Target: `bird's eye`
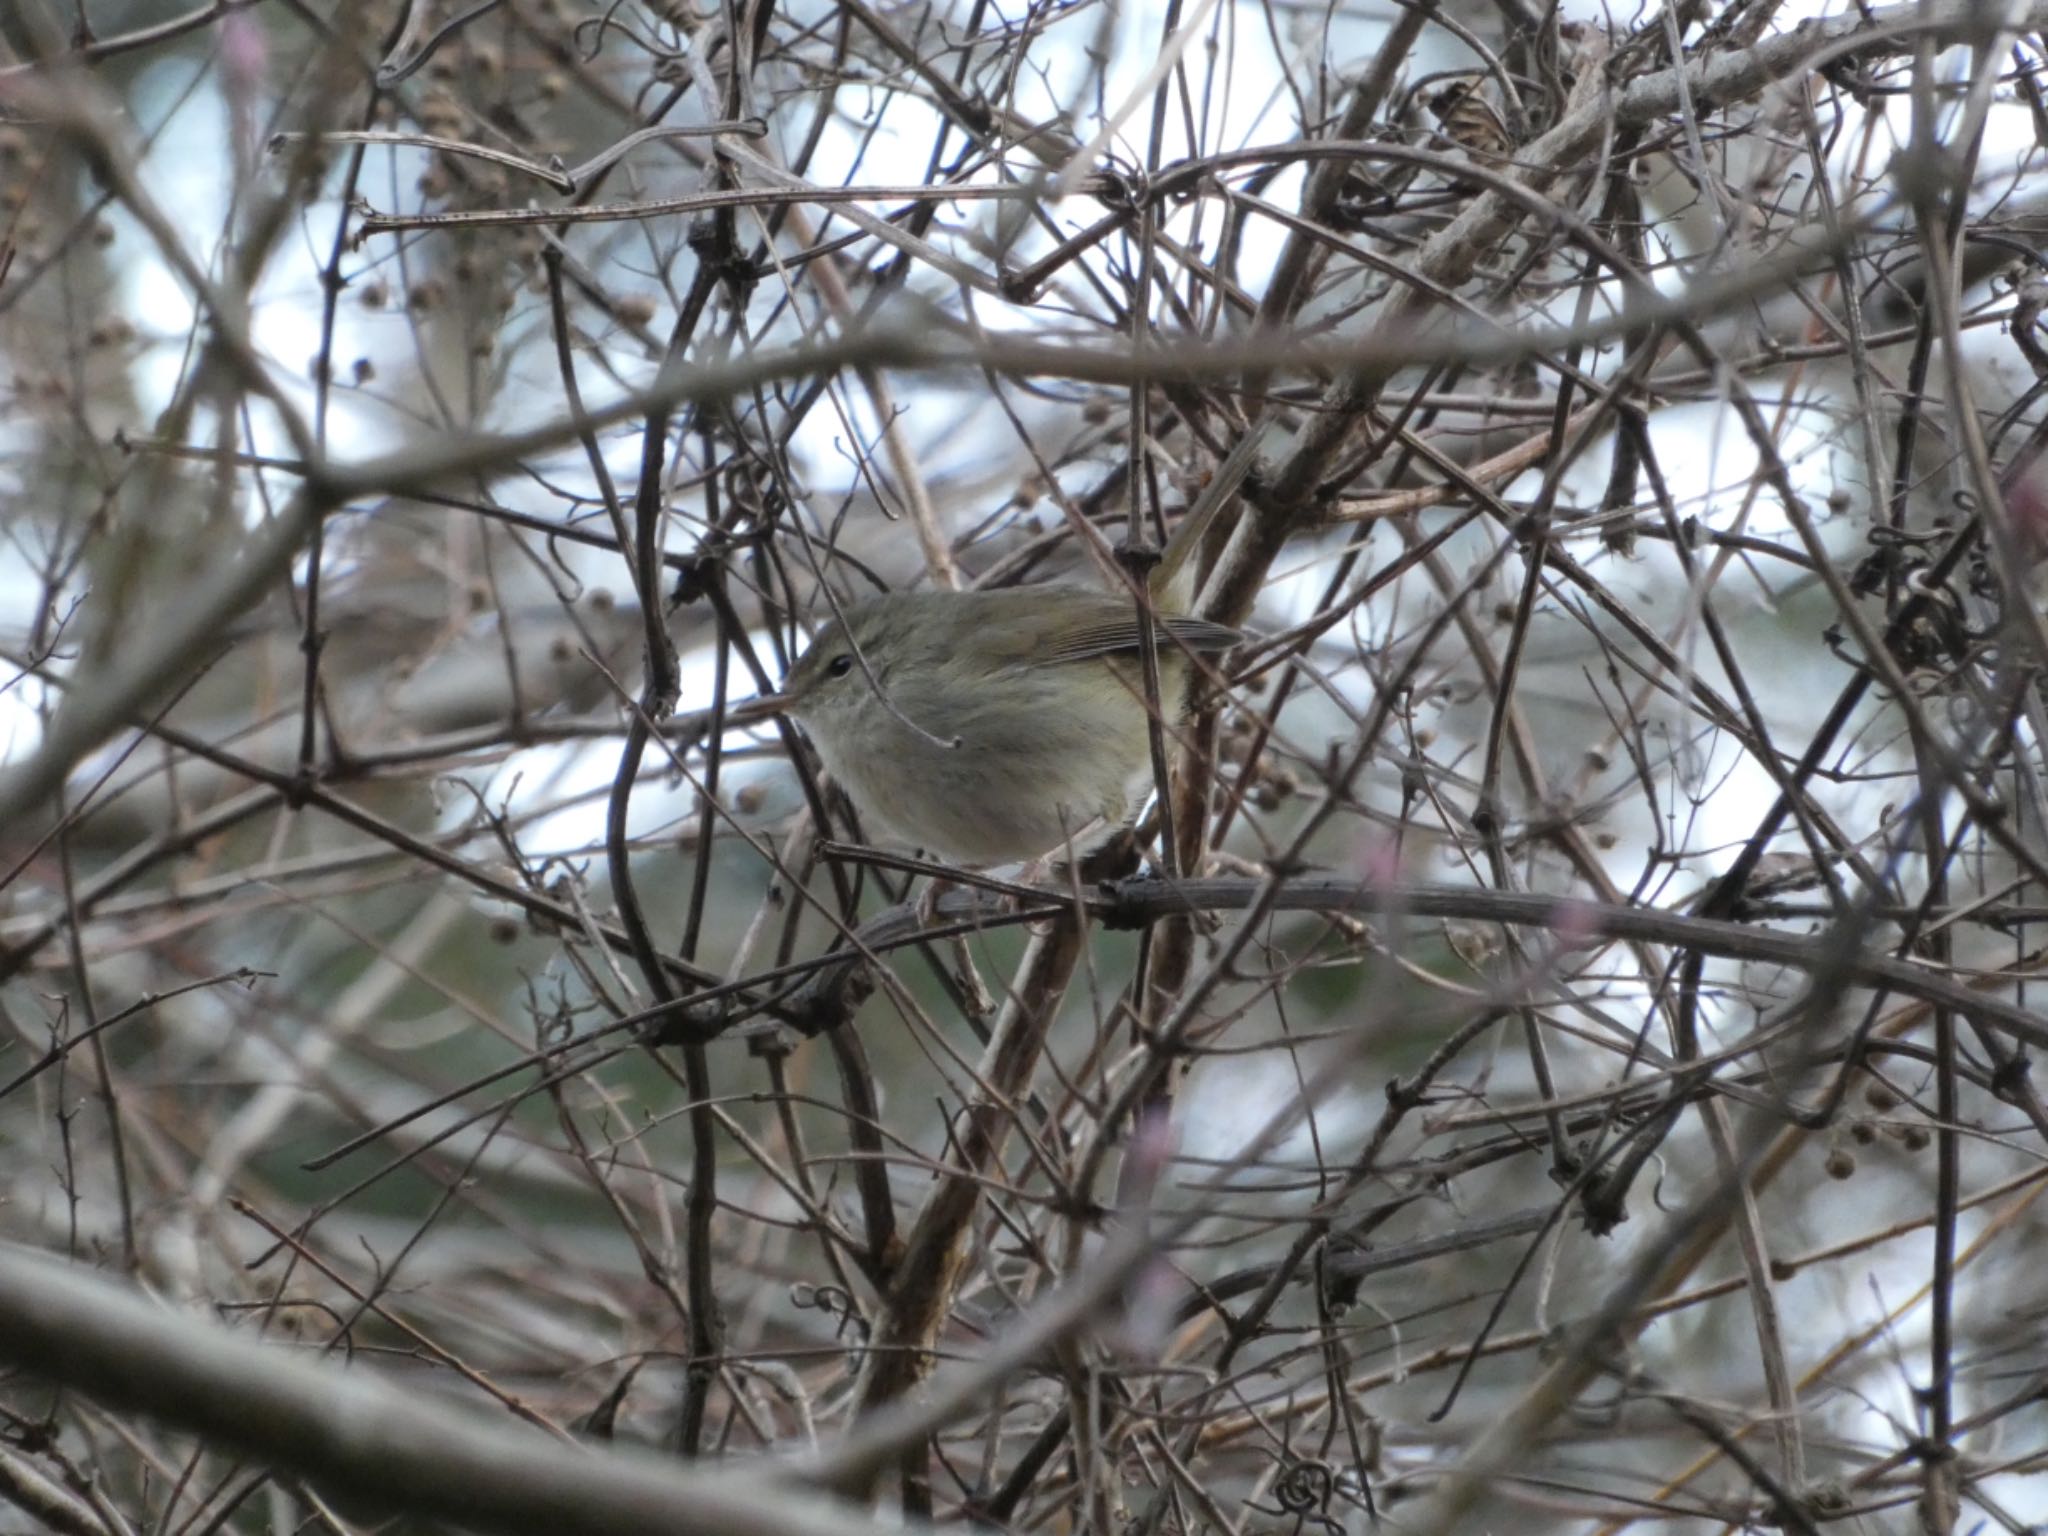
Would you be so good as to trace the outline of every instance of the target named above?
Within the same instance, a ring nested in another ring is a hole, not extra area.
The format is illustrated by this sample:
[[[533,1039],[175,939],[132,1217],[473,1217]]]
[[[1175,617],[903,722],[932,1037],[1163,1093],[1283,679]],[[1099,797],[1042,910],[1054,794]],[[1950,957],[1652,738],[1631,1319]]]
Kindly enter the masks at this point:
[[[852,655],[843,653],[834,657],[828,664],[826,669],[829,676],[836,678],[845,676],[852,670],[854,662]]]

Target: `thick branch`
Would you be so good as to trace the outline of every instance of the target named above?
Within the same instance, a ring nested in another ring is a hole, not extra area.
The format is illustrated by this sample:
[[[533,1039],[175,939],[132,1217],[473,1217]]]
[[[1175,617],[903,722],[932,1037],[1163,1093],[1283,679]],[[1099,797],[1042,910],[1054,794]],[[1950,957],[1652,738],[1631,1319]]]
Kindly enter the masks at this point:
[[[0,1359],[107,1403],[142,1412],[323,1484],[484,1531],[670,1536],[683,1527],[708,1536],[838,1536],[882,1529],[859,1512],[754,1476],[688,1474],[671,1460],[632,1450],[569,1449],[521,1426],[487,1420],[460,1406],[382,1384],[363,1371],[310,1363],[182,1316],[96,1274],[13,1246],[0,1246]]]

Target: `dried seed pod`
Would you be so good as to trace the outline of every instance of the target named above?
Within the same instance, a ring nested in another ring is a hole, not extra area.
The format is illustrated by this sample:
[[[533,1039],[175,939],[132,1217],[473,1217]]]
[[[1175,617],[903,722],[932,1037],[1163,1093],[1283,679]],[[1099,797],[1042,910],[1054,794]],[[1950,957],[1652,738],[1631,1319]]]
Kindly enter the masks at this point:
[[[1499,112],[1486,97],[1478,79],[1453,81],[1426,98],[1426,105],[1439,122],[1446,136],[1476,155],[1490,160],[1510,158],[1515,146],[1513,138]]]

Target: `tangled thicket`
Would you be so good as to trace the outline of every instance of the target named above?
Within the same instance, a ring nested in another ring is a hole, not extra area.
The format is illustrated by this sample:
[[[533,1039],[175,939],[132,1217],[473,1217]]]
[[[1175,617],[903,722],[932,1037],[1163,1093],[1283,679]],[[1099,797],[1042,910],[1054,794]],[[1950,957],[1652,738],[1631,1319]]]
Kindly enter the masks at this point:
[[[495,1421],[511,1446],[606,1440],[768,1471],[744,1529],[821,1529],[799,1488],[944,1524],[1097,1531],[2025,1530],[2044,1509],[2043,1101],[2028,1071],[2048,906],[2048,631],[2033,599],[2048,532],[2047,6],[1935,0],[1800,19],[1763,0],[1606,14],[1525,3],[944,5],[216,0],[190,8],[32,0],[0,16],[0,514],[0,1233],[145,1287],[224,1332]],[[1248,632],[1184,732],[1134,865],[1053,874],[1021,896],[972,877],[920,905],[914,860],[868,848],[789,730],[724,730],[726,705],[771,688],[834,598],[905,586],[1109,581],[1215,501],[1200,611]],[[39,1530],[363,1530],[397,1503],[507,1527],[430,1437],[361,1468],[295,1450],[223,1380],[202,1394],[149,1346],[102,1371],[52,1322],[0,1388],[0,1499]]]

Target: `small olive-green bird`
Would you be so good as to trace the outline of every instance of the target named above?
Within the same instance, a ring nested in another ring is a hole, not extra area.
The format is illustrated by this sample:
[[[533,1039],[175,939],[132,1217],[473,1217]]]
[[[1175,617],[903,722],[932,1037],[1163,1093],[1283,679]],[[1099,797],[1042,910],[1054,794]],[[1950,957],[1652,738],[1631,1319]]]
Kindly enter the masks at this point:
[[[827,770],[851,797],[869,837],[967,866],[985,867],[1086,849],[1134,819],[1153,782],[1136,596],[1050,585],[983,591],[926,591],[888,594],[849,606],[823,628],[791,669],[783,692],[745,705],[745,715],[785,712],[802,724]],[[1170,728],[1187,715],[1195,657],[1225,652],[1242,637],[1236,629],[1183,615],[1191,584],[1191,553],[1214,509],[1186,518],[1163,553],[1150,584],[1161,710]]]

